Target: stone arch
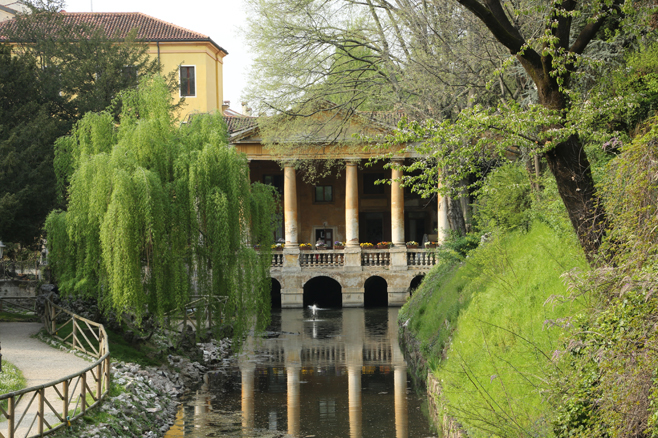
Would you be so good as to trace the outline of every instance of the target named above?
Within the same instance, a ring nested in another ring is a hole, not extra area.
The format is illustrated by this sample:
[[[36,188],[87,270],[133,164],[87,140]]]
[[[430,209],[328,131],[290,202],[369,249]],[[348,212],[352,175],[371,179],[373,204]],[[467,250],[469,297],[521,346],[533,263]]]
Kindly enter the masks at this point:
[[[384,307],[388,306],[388,283],[383,277],[377,276],[372,276],[367,279],[364,284],[364,307]]]
[[[271,289],[270,293],[271,301],[271,309],[280,309],[282,306],[281,288],[281,284],[276,278],[271,278]]]
[[[336,280],[328,276],[318,276],[310,279],[303,284],[303,303],[304,307],[312,305],[315,305],[321,308],[338,308],[342,307],[342,288],[340,283]]]
[[[424,274],[422,275],[418,275],[413,278],[410,284],[410,288],[409,290],[411,296],[414,292],[420,285],[425,276]]]

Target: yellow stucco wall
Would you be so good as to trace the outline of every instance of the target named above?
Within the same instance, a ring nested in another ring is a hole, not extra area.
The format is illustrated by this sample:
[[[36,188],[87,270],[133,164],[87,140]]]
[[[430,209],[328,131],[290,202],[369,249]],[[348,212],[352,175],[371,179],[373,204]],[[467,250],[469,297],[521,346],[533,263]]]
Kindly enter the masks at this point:
[[[223,100],[223,58],[225,54],[209,43],[205,42],[174,43],[166,42],[160,42],[158,51],[158,43],[149,43],[149,56],[159,57],[165,75],[175,70],[178,79],[179,71],[179,66],[194,66],[196,77],[196,95],[185,97],[185,103],[177,117],[183,122],[190,114],[220,111]],[[176,103],[180,100],[180,93],[177,89],[172,95]]]

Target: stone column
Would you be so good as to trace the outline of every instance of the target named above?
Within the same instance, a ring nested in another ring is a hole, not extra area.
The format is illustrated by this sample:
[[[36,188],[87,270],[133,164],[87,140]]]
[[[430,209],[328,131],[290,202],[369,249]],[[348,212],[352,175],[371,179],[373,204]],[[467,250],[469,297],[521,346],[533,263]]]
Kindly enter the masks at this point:
[[[441,244],[446,240],[448,233],[449,229],[448,216],[448,209],[447,198],[443,196],[439,193],[437,193],[438,209],[437,221],[438,243]],[[439,179],[438,187],[440,189],[442,185]]]
[[[403,171],[398,168],[391,168],[391,220],[392,242],[395,246],[404,246],[405,242],[404,235],[404,189],[401,185],[400,179],[403,177]],[[402,165],[403,161],[401,160],[392,160],[394,165]]]
[[[346,231],[346,247],[359,247],[359,230],[358,215],[359,211],[358,188],[358,182],[357,165],[360,160],[356,159],[346,160],[346,190],[345,209]]]
[[[290,163],[286,163],[284,166],[284,210],[285,232],[285,241],[286,247],[297,247],[298,243],[298,230],[296,178],[296,174],[294,166]]]

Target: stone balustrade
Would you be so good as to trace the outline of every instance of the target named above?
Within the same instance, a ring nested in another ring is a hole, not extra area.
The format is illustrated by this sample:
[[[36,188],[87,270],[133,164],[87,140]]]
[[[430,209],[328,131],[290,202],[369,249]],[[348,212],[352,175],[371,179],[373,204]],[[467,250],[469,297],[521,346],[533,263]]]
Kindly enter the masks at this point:
[[[320,267],[327,268],[340,267],[344,266],[344,250],[315,250],[313,251],[300,251],[299,259],[299,263],[302,268],[307,267]]]
[[[322,250],[309,250],[299,251],[298,256],[298,266],[302,268],[341,268],[346,266],[346,258],[344,249],[335,250],[329,249]],[[357,263],[360,258],[360,267],[389,269],[393,265],[397,265],[394,258],[391,255],[396,249],[357,249],[358,256]],[[401,263],[406,263],[406,269],[429,269],[437,264],[437,254],[432,250],[428,250],[420,248],[405,248],[401,255],[406,256]],[[272,251],[272,268],[282,268],[284,265],[284,253],[280,251]]]

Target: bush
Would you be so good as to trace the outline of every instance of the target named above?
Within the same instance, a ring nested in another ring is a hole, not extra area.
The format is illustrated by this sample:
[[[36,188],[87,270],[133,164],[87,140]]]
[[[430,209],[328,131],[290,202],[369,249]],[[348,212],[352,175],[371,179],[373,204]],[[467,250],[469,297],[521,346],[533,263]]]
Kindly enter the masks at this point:
[[[492,171],[487,177],[483,185],[476,194],[477,198],[477,207],[475,218],[481,229],[488,232],[494,228],[527,230],[530,222],[529,209],[531,205],[531,186],[527,171],[520,162],[506,164]]]

